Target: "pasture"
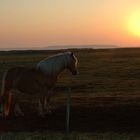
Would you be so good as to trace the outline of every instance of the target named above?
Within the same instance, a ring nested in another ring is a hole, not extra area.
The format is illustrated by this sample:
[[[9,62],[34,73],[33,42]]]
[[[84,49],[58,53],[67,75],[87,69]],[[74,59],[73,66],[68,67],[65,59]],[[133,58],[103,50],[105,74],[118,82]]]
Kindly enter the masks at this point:
[[[85,140],[94,138],[95,139],[115,139],[114,136],[124,140],[132,138],[132,139],[139,138],[138,134],[140,131],[140,48],[130,48],[126,49],[101,49],[97,50],[91,49],[71,49],[77,57],[79,61],[79,75],[73,77],[70,72],[64,71],[60,76],[57,85],[55,89],[55,96],[52,102],[52,114],[50,114],[44,118],[40,118],[36,115],[35,111],[37,104],[36,100],[33,100],[32,96],[27,97],[23,95],[22,97],[17,94],[17,98],[21,98],[20,103],[22,109],[25,113],[25,117],[15,117],[11,115],[10,117],[6,119],[0,118],[0,132],[10,132],[9,136],[10,135],[14,135],[14,133],[21,132],[19,133],[28,132],[28,136],[29,135],[42,131],[51,131],[51,134],[55,132],[62,137],[65,130],[65,122],[66,100],[66,95],[68,91],[68,88],[71,88],[71,104],[70,125],[71,137],[76,135],[80,140],[79,133],[83,133],[83,140],[85,135]],[[49,51],[35,51],[29,50],[27,51],[14,51],[0,52],[0,81],[1,81],[3,73],[8,69],[14,66],[26,66],[31,67],[36,65],[36,63],[48,56],[64,51],[65,50]]]

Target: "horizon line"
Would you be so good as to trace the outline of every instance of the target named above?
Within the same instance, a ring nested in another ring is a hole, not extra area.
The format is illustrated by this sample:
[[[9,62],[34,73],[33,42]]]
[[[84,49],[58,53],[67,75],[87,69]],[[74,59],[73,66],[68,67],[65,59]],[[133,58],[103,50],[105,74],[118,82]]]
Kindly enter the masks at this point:
[[[119,49],[123,48],[121,49],[128,48],[133,48],[131,49],[135,48],[133,49],[138,48],[140,48],[140,46],[125,46],[111,45],[107,45],[97,44],[99,45],[52,45],[44,47],[32,47],[24,48],[14,47],[16,48],[12,47],[14,48],[11,47],[7,48],[9,47],[5,48],[0,48],[0,51],[24,51],[28,50],[26,51],[31,50],[59,50],[63,49],[61,50],[74,49]],[[59,47],[61,46],[61,48]]]

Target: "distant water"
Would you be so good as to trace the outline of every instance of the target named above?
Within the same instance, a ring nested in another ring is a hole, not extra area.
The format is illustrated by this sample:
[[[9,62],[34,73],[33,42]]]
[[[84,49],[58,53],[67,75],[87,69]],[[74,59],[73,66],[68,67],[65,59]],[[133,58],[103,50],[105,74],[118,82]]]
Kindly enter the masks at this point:
[[[100,49],[116,48],[121,48],[119,46],[111,45],[56,45],[58,46],[53,46],[43,47],[39,47],[25,48],[15,47],[17,48],[0,48],[0,51],[4,51],[17,50],[51,50],[64,49],[68,49],[73,48],[78,49],[82,48],[80,49],[85,48]]]

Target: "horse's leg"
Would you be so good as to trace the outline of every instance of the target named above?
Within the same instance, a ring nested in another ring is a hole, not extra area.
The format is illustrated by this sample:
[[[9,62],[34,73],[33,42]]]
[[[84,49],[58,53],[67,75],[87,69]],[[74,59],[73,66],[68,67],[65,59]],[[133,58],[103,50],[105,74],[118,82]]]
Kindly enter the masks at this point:
[[[14,112],[15,116],[24,116],[24,114],[21,109],[18,103],[15,103]]]
[[[0,117],[4,117],[4,97],[2,95],[0,98]]]
[[[50,96],[49,99],[47,95],[47,97],[45,96],[44,96],[38,100],[38,109],[39,113],[38,111],[40,117],[41,116],[45,116],[45,114],[50,114],[51,112],[49,101],[50,101]]]
[[[51,112],[49,101],[48,96],[46,96],[48,97],[44,96],[44,102],[43,103],[45,114],[50,114]]]
[[[44,97],[44,108],[47,114],[51,114],[52,113],[51,109],[50,102],[52,98],[51,98],[53,94],[52,90],[50,90],[49,92],[48,90],[47,96]]]
[[[19,103],[20,103],[19,98],[18,96],[14,96],[14,102],[13,100],[14,104],[13,106],[14,106],[13,110],[14,116],[18,117],[19,116],[24,116],[24,114],[21,109]],[[15,95],[20,95],[21,94],[20,91],[16,90],[14,90]]]
[[[0,117],[3,117],[3,105],[1,103],[0,112]]]
[[[13,98],[13,112],[15,116],[24,116],[24,114],[19,104],[20,100],[19,102],[19,97],[15,96],[18,95],[22,94],[21,93],[20,91],[16,90],[14,90],[13,93],[14,97]]]
[[[42,97],[40,97],[38,101],[38,114],[39,116],[44,117],[45,113],[44,115],[44,106],[43,108],[44,101],[43,103],[44,98]]]
[[[40,98],[38,101],[38,115],[41,116],[43,115],[43,112],[41,100]]]
[[[2,114],[6,117],[9,116],[10,111],[11,107],[12,99],[12,95],[11,91],[7,91],[6,94],[7,95],[3,98],[5,98],[4,101],[5,99],[3,107],[3,113],[5,114]]]
[[[43,105],[45,110],[47,110],[47,98],[48,97],[44,96],[44,104]]]
[[[4,107],[4,103],[2,103],[4,102],[0,103],[0,117],[5,117]],[[2,96],[1,98],[3,98]]]

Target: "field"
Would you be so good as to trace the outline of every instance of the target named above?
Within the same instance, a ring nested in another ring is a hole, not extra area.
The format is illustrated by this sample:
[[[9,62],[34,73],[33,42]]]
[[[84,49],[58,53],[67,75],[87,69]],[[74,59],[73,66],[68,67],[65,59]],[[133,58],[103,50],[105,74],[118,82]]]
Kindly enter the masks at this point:
[[[9,118],[4,119],[0,117],[0,131],[4,133],[2,133],[3,137],[10,135],[11,137],[15,134],[25,137],[25,132],[29,138],[31,135],[48,137],[51,139],[55,139],[56,133],[59,137],[60,135],[59,139],[63,139],[63,134],[65,131],[66,94],[67,94],[69,88],[71,88],[71,102],[70,123],[71,139],[78,139],[87,140],[91,139],[106,140],[104,139],[111,140],[109,139],[117,140],[136,139],[140,139],[139,133],[140,131],[140,48],[128,48],[126,49],[101,49],[97,50],[91,49],[74,49],[72,50],[77,57],[79,61],[78,70],[79,68],[79,75],[73,77],[70,72],[64,71],[60,76],[57,85],[55,89],[55,96],[52,101],[52,113],[43,118],[38,117],[35,111],[37,103],[32,96],[27,97],[25,96],[20,100],[20,104],[25,114],[25,117],[14,117],[12,113]],[[0,80],[3,74],[8,68],[21,65],[30,67],[35,66],[37,62],[51,55],[64,51],[65,50],[49,51],[34,51],[31,50],[27,51],[18,51],[0,52]]]

